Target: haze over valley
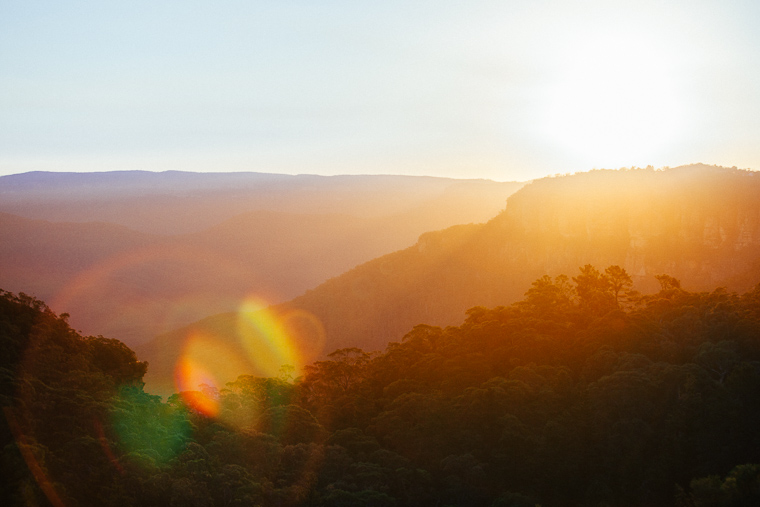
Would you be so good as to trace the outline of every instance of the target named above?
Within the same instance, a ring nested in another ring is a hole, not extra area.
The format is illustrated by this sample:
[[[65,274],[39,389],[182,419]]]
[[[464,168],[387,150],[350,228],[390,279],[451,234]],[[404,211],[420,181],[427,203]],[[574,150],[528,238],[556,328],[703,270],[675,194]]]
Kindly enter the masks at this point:
[[[256,298],[264,304],[281,303],[356,265],[413,244],[421,233],[455,224],[486,221],[504,207],[506,197],[523,185],[479,180],[381,176],[316,177],[259,174],[127,173],[81,174],[34,173],[0,177],[0,238],[0,264],[6,267],[2,287],[46,299],[54,310],[72,314],[72,325],[88,334],[104,334],[134,345],[214,313],[236,311],[246,298]]]

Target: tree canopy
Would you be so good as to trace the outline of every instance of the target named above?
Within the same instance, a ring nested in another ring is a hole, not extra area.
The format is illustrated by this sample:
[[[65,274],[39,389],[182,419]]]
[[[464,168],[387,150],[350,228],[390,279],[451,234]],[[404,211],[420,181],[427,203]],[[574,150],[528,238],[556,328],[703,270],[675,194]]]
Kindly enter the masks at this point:
[[[721,290],[689,293],[670,275],[657,276],[662,290],[645,296],[630,291],[630,276],[618,265],[601,270],[587,264],[574,276],[540,277],[521,300],[511,306],[470,308],[462,325],[443,328],[420,323],[382,353],[343,348],[306,367],[296,379],[286,365],[278,378],[245,375],[219,389],[203,384],[195,392],[215,401],[220,409],[212,415],[193,408],[193,395],[179,393],[165,402],[143,390],[142,378],[148,366],[117,340],[80,336],[40,301],[21,294],[0,293],[0,391],[2,398],[2,497],[7,505],[356,505],[389,506],[419,505],[722,506],[757,505],[760,485],[760,286],[742,295]]]

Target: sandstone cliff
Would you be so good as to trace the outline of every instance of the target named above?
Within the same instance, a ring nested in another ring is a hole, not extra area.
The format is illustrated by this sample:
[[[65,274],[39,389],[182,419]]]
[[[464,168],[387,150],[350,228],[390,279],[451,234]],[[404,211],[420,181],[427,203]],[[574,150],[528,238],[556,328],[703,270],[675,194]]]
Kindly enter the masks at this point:
[[[702,165],[695,165],[665,170],[642,169],[623,171],[595,171],[562,178],[548,178],[535,182],[508,199],[506,209],[493,223],[504,232],[501,254],[506,264],[516,261],[516,250],[532,258],[535,265],[550,273],[588,263],[602,266],[617,264],[625,268],[643,290],[653,288],[655,274],[669,273],[694,289],[714,288],[718,284],[734,285],[729,289],[741,290],[759,281],[740,279],[757,268],[757,261],[760,256],[760,173]]]

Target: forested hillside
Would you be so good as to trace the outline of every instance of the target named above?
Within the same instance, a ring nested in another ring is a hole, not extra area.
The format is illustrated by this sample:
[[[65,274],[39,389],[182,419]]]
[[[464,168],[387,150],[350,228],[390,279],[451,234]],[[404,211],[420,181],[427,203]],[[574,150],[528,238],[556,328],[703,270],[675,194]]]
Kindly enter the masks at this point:
[[[565,275],[535,279],[522,300],[507,306],[470,308],[462,325],[443,328],[420,323],[380,354],[345,347],[306,367],[298,379],[286,364],[276,378],[245,375],[225,385],[202,385],[164,401],[143,391],[141,380],[146,368],[126,346],[114,340],[80,336],[37,299],[5,293],[0,298],[0,342],[2,346],[2,496],[6,505],[198,505],[429,506],[452,505],[515,506],[552,505],[585,506],[717,506],[758,505],[760,492],[760,285],[741,295],[720,288],[706,292],[687,292],[673,276],[656,276],[657,292],[644,296],[633,290],[631,276],[619,265],[600,270],[588,264]]]
[[[739,291],[749,290],[760,276],[760,174],[754,172],[698,165],[665,170],[643,169],[594,171],[533,181],[508,198],[505,210],[485,224],[455,227],[421,235],[416,246],[370,261],[282,305],[283,310],[298,308],[311,312],[323,322],[328,334],[328,349],[350,345],[358,336],[366,349],[383,348],[388,341],[397,339],[417,321],[445,325],[457,323],[470,306],[490,306],[517,301],[535,279],[547,273],[553,276],[571,271],[584,264],[623,266],[631,275],[637,290],[652,291],[657,287],[653,276],[666,272],[680,279],[686,288],[703,291],[721,285]]]
[[[749,290],[760,278],[760,177],[754,172],[710,166],[698,165],[661,170],[652,169],[604,170],[541,179],[530,183],[509,197],[505,210],[485,224],[461,225],[421,235],[415,246],[371,260],[273,309],[283,316],[295,311],[311,313],[325,328],[324,354],[337,348],[356,346],[369,350],[381,350],[420,321],[442,326],[458,324],[469,307],[507,304],[519,300],[535,278],[571,272],[581,265],[618,265],[628,270],[637,289],[648,293],[658,288],[654,276],[668,272],[690,290],[709,290],[720,285],[739,292]],[[139,348],[140,356],[157,366],[147,376],[148,385],[158,389],[171,382],[172,368],[188,336],[201,332],[235,348],[243,340],[235,330],[236,313],[216,316],[162,336]],[[230,371],[230,380],[239,372]]]

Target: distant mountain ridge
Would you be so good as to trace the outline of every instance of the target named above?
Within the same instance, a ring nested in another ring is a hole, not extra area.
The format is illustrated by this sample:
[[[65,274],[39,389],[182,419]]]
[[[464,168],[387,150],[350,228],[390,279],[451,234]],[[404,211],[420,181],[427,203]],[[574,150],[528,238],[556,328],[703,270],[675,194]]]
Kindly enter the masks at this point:
[[[281,315],[300,309],[314,315],[323,324],[327,336],[323,354],[342,347],[360,347],[368,350],[383,349],[389,341],[397,341],[416,324],[451,325],[461,323],[466,309],[476,306],[494,307],[519,300],[533,281],[545,274],[576,276],[579,267],[589,263],[603,269],[610,265],[622,265],[632,276],[637,288],[650,293],[656,288],[655,275],[668,274],[681,280],[687,290],[705,290],[723,284],[730,290],[744,291],[760,281],[760,173],[698,164],[670,169],[603,170],[537,180],[508,197],[506,209],[485,224],[462,225],[422,235],[414,246],[371,260],[273,309]],[[152,364],[146,379],[157,389],[165,381],[177,347],[190,332],[205,332],[225,343],[235,343],[231,314],[215,316],[157,339],[137,351]]]
[[[506,197],[524,184],[513,182],[503,183],[486,180],[465,180],[420,176],[368,175],[321,176],[313,175],[290,175],[248,172],[236,173],[198,173],[170,171],[156,173],[144,171],[117,171],[97,173],[68,173],[34,172],[0,177],[0,211],[28,218],[60,222],[78,222],[101,221],[123,225],[138,231],[159,234],[179,234],[199,232],[243,213],[264,210],[295,214],[345,214],[368,218],[400,214],[433,204],[443,211],[447,208],[441,198],[476,197],[467,201],[469,211],[478,210],[469,221],[485,221],[501,208]]]

